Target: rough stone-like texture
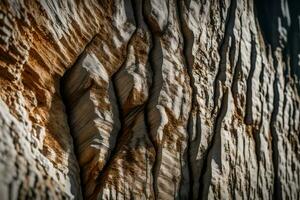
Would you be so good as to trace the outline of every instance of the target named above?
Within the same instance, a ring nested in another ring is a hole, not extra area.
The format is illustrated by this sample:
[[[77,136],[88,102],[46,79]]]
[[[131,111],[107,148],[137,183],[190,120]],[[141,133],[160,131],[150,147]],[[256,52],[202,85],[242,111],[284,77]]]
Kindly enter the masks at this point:
[[[300,199],[300,3],[296,0],[124,0],[82,1],[68,0],[64,1],[48,0],[43,1],[1,0],[0,6],[0,199]]]

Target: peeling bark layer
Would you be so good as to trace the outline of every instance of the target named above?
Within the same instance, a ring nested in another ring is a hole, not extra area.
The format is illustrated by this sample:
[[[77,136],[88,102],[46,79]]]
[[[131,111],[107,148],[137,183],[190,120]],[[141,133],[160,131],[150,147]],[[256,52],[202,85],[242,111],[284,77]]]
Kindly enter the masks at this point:
[[[175,0],[53,1],[28,1],[2,0],[0,5],[0,195],[2,199],[250,199],[300,199],[300,47],[300,3],[292,0],[231,0],[217,1]]]

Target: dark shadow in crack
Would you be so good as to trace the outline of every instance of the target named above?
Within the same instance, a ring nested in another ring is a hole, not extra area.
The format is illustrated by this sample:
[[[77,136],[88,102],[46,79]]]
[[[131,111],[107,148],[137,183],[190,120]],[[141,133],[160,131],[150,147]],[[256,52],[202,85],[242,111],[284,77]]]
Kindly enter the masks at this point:
[[[47,132],[44,142],[43,152],[48,158],[52,158],[51,154],[54,154],[51,152],[55,151],[55,157],[51,160],[59,169],[58,165],[66,166],[68,171],[66,179],[69,179],[70,189],[71,195],[73,195],[75,199],[82,199],[82,193],[80,183],[80,171],[74,150],[74,146],[72,137],[70,133],[70,130],[68,122],[67,111],[61,96],[60,83],[59,77],[54,77],[55,86],[55,92],[52,97],[51,105],[49,111],[48,121],[46,126]],[[57,174],[58,181],[60,181],[59,177]]]

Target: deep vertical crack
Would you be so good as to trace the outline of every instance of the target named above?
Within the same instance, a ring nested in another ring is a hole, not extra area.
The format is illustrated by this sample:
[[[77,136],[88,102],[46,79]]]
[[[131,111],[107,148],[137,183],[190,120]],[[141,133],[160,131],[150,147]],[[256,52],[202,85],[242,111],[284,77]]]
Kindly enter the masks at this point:
[[[189,84],[192,89],[192,94],[191,109],[188,120],[187,125],[187,131],[188,135],[187,144],[187,151],[186,149],[187,159],[188,169],[190,182],[189,195],[189,199],[193,198],[193,187],[194,179],[192,171],[191,160],[191,148],[190,150],[192,131],[192,116],[194,108],[197,112],[198,107],[195,105],[197,105],[196,98],[196,92],[197,92],[195,84],[195,80],[193,74],[193,68],[194,58],[192,52],[193,45],[194,41],[194,36],[192,30],[190,30],[184,18],[184,6],[188,6],[181,1],[177,0],[177,13],[179,24],[180,31],[183,37],[183,52],[184,62],[186,67],[190,82]],[[188,8],[186,7],[186,8],[188,12]]]
[[[215,121],[214,133],[211,144],[208,149],[207,151],[207,155],[204,159],[204,163],[205,163],[200,179],[200,187],[199,198],[203,199],[207,199],[212,176],[211,165],[213,157],[213,153],[213,149],[217,148],[218,152],[214,154],[215,155],[214,159],[220,168],[219,170],[222,170],[221,155],[221,133],[222,123],[228,109],[229,93],[230,92],[227,88],[222,99],[220,112],[218,114]]]
[[[221,42],[219,50],[220,60],[218,71],[215,79],[214,86],[214,97],[213,99],[214,103],[214,107],[213,111],[212,116],[215,116],[214,130],[213,130],[211,139],[203,158],[203,165],[200,176],[200,187],[199,198],[207,198],[210,181],[204,181],[206,180],[210,180],[211,173],[211,169],[209,169],[209,164],[211,163],[211,159],[212,150],[215,145],[217,136],[221,140],[219,133],[221,127],[221,123],[227,111],[228,97],[230,90],[226,89],[222,98],[221,99],[221,105],[218,105],[220,100],[220,93],[218,90],[218,85],[224,83],[226,80],[226,72],[227,52],[231,49],[229,45],[230,39],[233,35],[233,31],[235,19],[235,14],[237,6],[237,0],[232,0],[230,4],[225,23],[225,28],[223,40]],[[219,160],[220,165],[221,160]],[[221,83],[218,82],[221,81]]]
[[[159,65],[153,64],[156,63],[155,59],[159,59],[161,58],[156,58],[156,55],[162,50],[160,44],[159,38],[156,36],[153,37],[154,42],[153,47],[150,53],[150,65],[155,67],[152,67],[153,77],[153,81],[151,89],[150,87],[151,94],[149,98],[148,105],[147,103],[148,114],[147,116],[148,124],[151,124],[149,114],[150,110],[154,108],[151,106],[151,102],[156,102],[158,97],[154,97],[158,95],[154,95],[156,91],[160,91],[161,90],[156,88],[161,88],[161,85],[158,85],[161,81],[157,79],[163,78],[161,76],[161,69],[159,69],[162,64],[157,64]],[[158,172],[161,161],[161,155],[162,147],[161,147],[157,144],[157,140],[154,136],[154,133],[153,135],[154,130],[149,125],[150,129],[150,135],[152,139],[154,146],[156,150],[155,162],[153,168],[153,187],[155,198],[156,200],[158,197],[158,191],[157,182]],[[157,99],[156,100],[152,100],[155,99]]]
[[[150,137],[153,143],[156,152],[154,165],[152,169],[154,195],[155,199],[158,199],[158,192],[157,179],[162,155],[162,147],[157,143],[157,139],[155,137],[156,134],[153,134],[157,131],[151,127],[151,119],[150,114],[151,110],[156,109],[155,106],[151,105],[154,101],[155,104],[158,100],[158,97],[162,87],[162,68],[163,60],[162,49],[160,40],[160,36],[154,32],[148,17],[144,11],[147,7],[144,5],[143,13],[145,21],[150,30],[152,41],[152,47],[149,54],[149,61],[152,71],[152,84],[150,88],[149,98],[147,104],[147,122],[150,132]],[[158,112],[157,110],[154,112]]]
[[[111,81],[112,85],[111,86],[115,96],[116,96],[116,103],[118,108],[120,124],[120,129],[115,140],[115,145],[113,149],[111,151],[109,158],[108,158],[106,163],[100,172],[97,176],[97,180],[102,184],[101,180],[102,180],[104,175],[111,165],[111,161],[112,162],[114,157],[117,155],[118,151],[122,145],[120,144],[123,144],[122,139],[123,134],[125,126],[125,119],[121,103],[120,104],[120,99],[121,99],[116,89],[117,88],[115,80],[116,75],[123,69],[124,69],[127,61],[127,55],[121,66],[111,77]],[[136,33],[137,29],[135,29],[135,30],[128,42],[126,46],[126,51],[128,55],[130,45],[133,37]]]
[[[246,99],[246,103],[245,108],[246,108],[244,120],[245,124],[250,128],[251,126],[251,132],[252,132],[255,145],[255,152],[258,171],[257,175],[258,173],[259,175],[260,165],[260,159],[261,161],[260,154],[260,150],[261,144],[259,135],[263,118],[262,117],[263,113],[261,113],[261,115],[260,124],[255,123],[253,119],[253,113],[252,109],[253,105],[253,93],[252,88],[254,72],[256,68],[257,54],[255,37],[253,33],[251,31],[251,48],[250,65],[250,69],[247,81]],[[262,110],[263,108],[263,101],[262,103]],[[259,185],[257,185],[257,188],[259,188]]]
[[[273,102],[273,110],[271,116],[271,125],[272,145],[272,159],[274,170],[274,182],[273,195],[273,199],[282,199],[282,192],[281,185],[278,173],[278,162],[279,157],[278,146],[278,138],[276,128],[277,116],[279,112],[279,100],[280,102],[279,94],[279,90],[278,86],[279,82],[279,75],[277,71],[277,66],[278,64],[275,58],[274,62],[275,74],[275,78],[273,84],[273,91],[274,95]]]
[[[252,81],[254,73],[256,66],[257,53],[256,50],[256,43],[254,39],[253,33],[251,33],[251,48],[250,65],[250,69],[247,81],[246,100],[246,109],[245,118],[244,120],[246,125],[252,125],[253,123],[253,119],[252,115],[253,115],[252,109],[253,105],[252,98],[253,98],[252,85]]]
[[[214,108],[213,114],[216,114],[216,110],[218,103],[220,95],[218,89],[218,84],[224,83],[226,79],[226,70],[227,54],[229,49],[230,51],[230,38],[232,38],[233,34],[234,25],[235,19],[235,14],[237,6],[237,0],[232,0],[230,4],[229,10],[226,18],[225,25],[225,29],[224,36],[219,49],[220,61],[220,62],[217,74],[215,79],[214,90],[215,88],[214,95]],[[221,81],[221,83],[218,82]]]
[[[81,195],[81,196],[77,198],[82,199],[83,199],[84,194],[85,190],[83,183],[82,185],[83,176],[82,178],[81,168],[78,161],[78,151],[77,146],[74,141],[73,131],[72,128],[70,118],[70,109],[71,109],[68,101],[67,100],[65,89],[64,87],[66,74],[70,73],[69,72],[72,68],[74,66],[78,63],[81,58],[81,56],[86,50],[94,41],[94,40],[97,35],[94,35],[92,38],[86,45],[79,55],[74,63],[68,69],[64,74],[60,81],[60,95],[61,97],[66,110],[66,114],[69,130],[70,130],[70,134],[73,139],[72,138],[73,144],[73,151],[76,157],[79,168],[79,170],[80,170],[78,175],[80,179],[80,183],[81,192],[78,193]]]

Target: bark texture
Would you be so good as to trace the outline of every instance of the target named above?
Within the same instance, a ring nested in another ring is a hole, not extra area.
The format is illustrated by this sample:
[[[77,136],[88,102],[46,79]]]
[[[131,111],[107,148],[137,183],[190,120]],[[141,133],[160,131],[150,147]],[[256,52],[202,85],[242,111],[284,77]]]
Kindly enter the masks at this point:
[[[0,198],[5,199],[300,199],[300,3],[296,0],[107,0],[98,1],[68,0],[64,1],[52,0],[25,1],[21,0],[0,0]]]

